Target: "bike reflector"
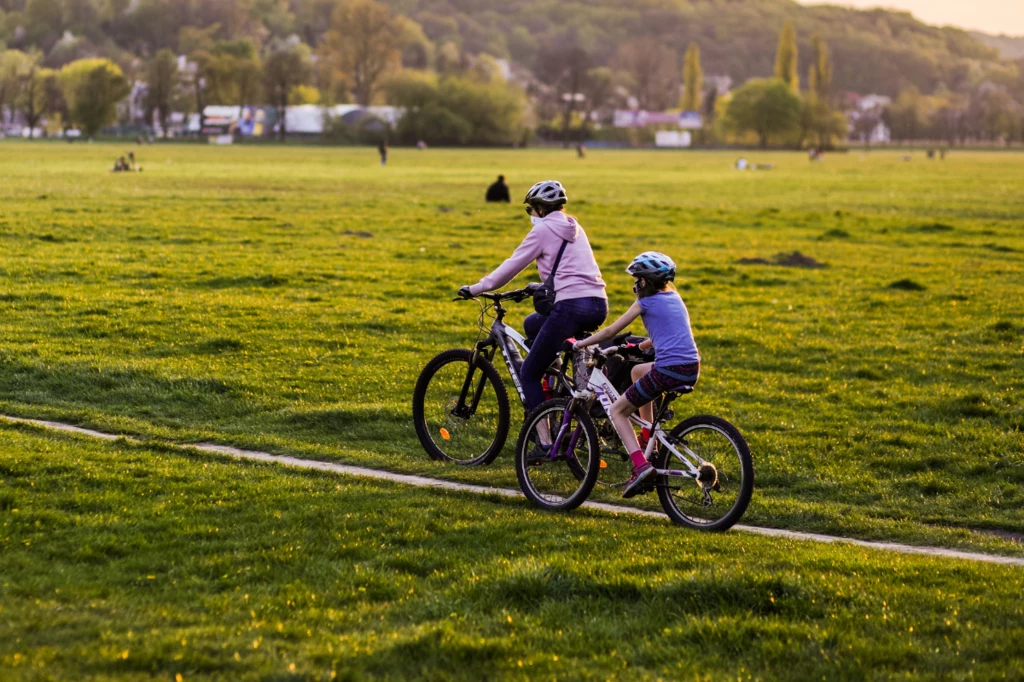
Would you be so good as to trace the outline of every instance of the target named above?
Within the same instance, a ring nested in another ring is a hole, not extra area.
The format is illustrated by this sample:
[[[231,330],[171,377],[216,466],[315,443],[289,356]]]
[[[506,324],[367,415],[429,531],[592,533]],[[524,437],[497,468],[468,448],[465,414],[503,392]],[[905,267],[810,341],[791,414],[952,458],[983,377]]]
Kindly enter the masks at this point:
[[[451,438],[450,434],[447,429],[443,428],[440,429],[440,434],[444,440],[449,441]]]

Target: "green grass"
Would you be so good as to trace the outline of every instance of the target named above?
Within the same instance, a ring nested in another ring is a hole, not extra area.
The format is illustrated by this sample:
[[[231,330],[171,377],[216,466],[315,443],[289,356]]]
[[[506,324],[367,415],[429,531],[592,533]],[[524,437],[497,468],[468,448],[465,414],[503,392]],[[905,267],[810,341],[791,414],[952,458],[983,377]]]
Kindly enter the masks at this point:
[[[584,162],[557,150],[492,151],[396,150],[388,167],[380,168],[371,149],[146,147],[139,150],[145,173],[116,175],[106,171],[119,146],[5,143],[0,159],[0,335],[0,411],[176,441],[213,441],[514,488],[510,445],[494,466],[471,471],[426,461],[410,424],[410,397],[419,370],[436,352],[475,340],[475,307],[449,301],[457,286],[474,281],[510,253],[529,226],[519,206],[484,206],[482,190],[501,171],[518,197],[534,180],[558,176],[569,188],[572,210],[586,226],[609,285],[613,315],[630,304],[630,280],[621,270],[636,252],[664,250],[680,262],[680,283],[704,358],[701,386],[677,411],[717,413],[735,423],[749,440],[758,475],[746,523],[1024,554],[1022,547],[984,531],[1024,532],[1024,407],[1024,237],[1024,154],[954,153],[941,163],[884,151],[830,155],[822,165],[795,154],[754,155],[776,170],[744,173],[731,170],[732,154],[715,153],[593,152]],[[797,251],[828,266],[806,269],[737,262]]]
[[[731,533],[716,535],[672,531],[661,521],[584,512],[557,517],[529,509],[522,500],[488,498],[225,460],[171,448],[100,442],[0,424],[0,678],[12,682],[46,680],[270,680],[693,679],[1009,679],[1024,677],[1022,582],[1021,569]]]

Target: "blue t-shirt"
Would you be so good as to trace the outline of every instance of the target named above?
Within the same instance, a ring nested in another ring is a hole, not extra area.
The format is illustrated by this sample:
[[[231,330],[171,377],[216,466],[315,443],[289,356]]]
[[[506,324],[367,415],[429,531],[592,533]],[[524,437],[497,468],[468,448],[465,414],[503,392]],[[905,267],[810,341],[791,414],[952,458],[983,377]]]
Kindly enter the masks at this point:
[[[674,291],[665,291],[638,299],[641,307],[641,317],[653,343],[656,354],[655,367],[665,367],[698,363],[700,358],[692,333],[688,312],[679,294]]]

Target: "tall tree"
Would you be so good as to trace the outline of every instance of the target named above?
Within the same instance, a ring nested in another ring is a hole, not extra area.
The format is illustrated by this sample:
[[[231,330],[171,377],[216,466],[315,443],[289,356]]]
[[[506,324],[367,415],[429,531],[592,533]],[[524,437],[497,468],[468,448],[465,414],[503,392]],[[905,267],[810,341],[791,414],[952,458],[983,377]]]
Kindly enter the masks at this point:
[[[817,134],[819,147],[826,148],[830,147],[832,138],[845,132],[846,121],[844,117],[833,112],[830,100],[830,94],[833,72],[830,53],[827,45],[820,35],[815,34],[812,38],[813,57],[808,76],[808,94],[802,106],[801,119],[801,143],[808,134]]]
[[[684,60],[683,77],[684,91],[679,105],[685,111],[701,111],[704,75],[701,63],[701,55],[700,46],[694,41],[688,47]]]
[[[678,57],[675,52],[651,40],[639,39],[622,45],[616,53],[614,64],[632,80],[632,91],[641,109],[658,110],[663,109],[677,101],[675,92],[678,75]]]
[[[177,61],[172,50],[162,48],[146,66],[147,89],[144,102],[147,120],[152,120],[152,116],[156,111],[165,139],[168,135],[167,120],[172,108],[171,101],[178,84],[178,72]]]
[[[812,37],[813,60],[809,72],[809,89],[812,96],[823,102],[829,102],[831,86],[833,77],[833,68],[829,48],[820,35],[816,34]]]
[[[30,65],[28,73],[23,76],[21,90],[17,101],[29,131],[29,137],[33,138],[35,128],[44,115],[54,110],[56,103],[52,89],[47,87],[48,80],[52,78],[54,74],[52,70],[40,67],[36,61]]]
[[[286,43],[271,51],[264,61],[263,68],[264,91],[266,96],[277,111],[279,129],[279,139],[283,142],[286,138],[286,110],[290,93],[294,87],[307,83],[310,76],[309,50],[304,44],[294,44]]]
[[[782,27],[779,37],[774,70],[774,75],[776,79],[780,80],[790,87],[794,92],[799,92],[798,53],[795,28],[791,20],[787,20]]]
[[[581,139],[585,139],[587,134],[587,128],[594,112],[600,109],[611,101],[615,93],[615,78],[614,73],[609,67],[595,67],[588,71],[584,82],[583,91],[585,98],[584,104],[583,119],[581,130]]]
[[[571,32],[567,37],[551,44],[541,51],[539,62],[545,66],[539,72],[539,78],[550,86],[557,105],[561,108],[562,122],[562,143],[565,148],[569,145],[569,130],[575,113],[585,95],[587,75],[592,65],[589,54],[579,45],[576,35]]]
[[[365,106],[370,104],[382,76],[390,70],[399,68],[401,64],[401,50],[405,34],[405,27],[391,12],[388,8],[371,0],[349,0],[339,5],[332,16],[331,27],[326,39],[331,54],[340,70],[351,80],[353,94],[357,102]]]
[[[17,50],[7,50],[0,53],[0,123],[3,123],[3,115],[5,108],[13,116],[16,102],[20,94],[24,77],[33,64],[33,60],[29,55]]]
[[[770,137],[790,134],[798,130],[800,122],[800,99],[790,88],[788,84],[778,79],[752,79],[736,91],[729,103],[726,114],[731,127],[737,132],[753,132],[757,134],[761,147],[766,148]]]

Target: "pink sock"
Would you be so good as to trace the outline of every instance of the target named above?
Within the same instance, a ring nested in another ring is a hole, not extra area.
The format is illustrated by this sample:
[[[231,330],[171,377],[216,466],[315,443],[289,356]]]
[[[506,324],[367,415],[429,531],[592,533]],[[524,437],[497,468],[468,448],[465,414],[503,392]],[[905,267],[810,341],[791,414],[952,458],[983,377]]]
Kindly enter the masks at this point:
[[[642,450],[637,450],[629,454],[634,467],[639,467],[647,463]]]

